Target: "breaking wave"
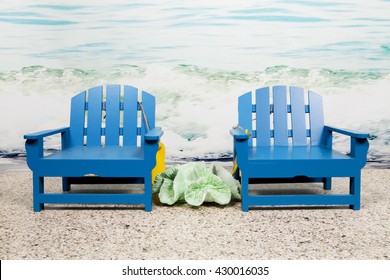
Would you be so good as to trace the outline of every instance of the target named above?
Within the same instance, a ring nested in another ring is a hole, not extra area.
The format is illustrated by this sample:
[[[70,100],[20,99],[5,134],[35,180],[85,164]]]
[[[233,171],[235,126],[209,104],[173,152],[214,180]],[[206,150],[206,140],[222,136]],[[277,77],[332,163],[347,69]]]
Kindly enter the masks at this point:
[[[327,124],[365,131],[371,133],[369,156],[369,161],[390,162],[390,114],[388,108],[390,101],[390,74],[378,71],[352,71],[318,68],[296,68],[284,65],[276,66],[253,72],[226,71],[185,64],[159,64],[139,65],[121,64],[105,69],[96,70],[69,68],[59,69],[40,66],[28,66],[19,70],[0,72],[0,97],[2,101],[0,116],[2,123],[0,127],[0,152],[2,157],[24,154],[23,135],[30,132],[68,125],[70,97],[83,90],[97,85],[112,84],[128,84],[138,87],[155,95],[157,99],[157,125],[163,127],[164,131],[163,141],[167,147],[167,157],[171,159],[218,159],[231,157],[232,140],[228,130],[237,123],[237,97],[250,90],[265,86],[282,85],[297,85],[321,94],[324,99],[325,119]],[[335,138],[336,143],[342,151],[348,152],[348,139]],[[58,148],[58,142],[54,140],[46,142],[46,149]]]

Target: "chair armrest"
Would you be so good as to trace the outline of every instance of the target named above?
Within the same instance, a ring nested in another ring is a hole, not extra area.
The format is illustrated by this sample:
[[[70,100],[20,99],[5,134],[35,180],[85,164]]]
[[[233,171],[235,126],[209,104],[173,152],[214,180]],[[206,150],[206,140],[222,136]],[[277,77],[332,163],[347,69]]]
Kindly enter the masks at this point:
[[[330,131],[342,134],[356,138],[369,138],[369,133],[364,133],[350,130],[337,128],[330,126],[324,126],[324,128]]]
[[[44,156],[43,148],[44,144],[44,139],[42,138],[60,133],[61,135],[62,147],[66,146],[66,136],[70,129],[68,126],[63,128],[55,129],[51,130],[47,130],[43,131],[24,135],[24,139],[27,139],[25,144],[27,159],[27,164],[32,171],[38,163],[38,160]]]
[[[163,132],[161,128],[160,127],[156,127],[151,130],[145,135],[145,141],[159,141],[161,136],[163,135]]]
[[[244,141],[242,140],[247,140],[249,139],[249,135],[246,133],[245,132],[242,128],[238,127],[234,127],[230,130],[230,134],[234,137],[235,140]]]
[[[364,133],[343,129],[341,129],[329,126],[324,126],[324,129],[328,132],[328,136],[326,136],[327,147],[332,147],[332,132],[339,133],[351,137],[350,146],[350,150],[349,155],[352,157],[357,159],[360,163],[360,167],[363,168],[366,163],[367,159],[367,154],[369,146],[368,139],[370,135],[368,133]]]
[[[29,140],[37,140],[42,138],[60,133],[64,133],[69,131],[70,128],[68,127],[64,127],[62,128],[48,130],[32,133],[24,135],[24,139]]]

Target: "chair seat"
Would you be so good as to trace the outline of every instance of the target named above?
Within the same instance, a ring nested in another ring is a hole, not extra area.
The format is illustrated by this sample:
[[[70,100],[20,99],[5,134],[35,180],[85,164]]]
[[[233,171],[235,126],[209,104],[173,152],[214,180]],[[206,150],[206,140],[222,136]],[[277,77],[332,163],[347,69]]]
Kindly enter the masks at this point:
[[[348,160],[352,158],[330,148],[321,146],[262,146],[260,147],[250,147],[248,150],[248,157],[249,161],[276,160],[289,160],[287,161],[296,160],[300,161],[309,160]]]
[[[355,158],[351,157],[326,147],[316,146],[270,146],[266,147],[252,147],[248,149],[248,165],[252,167],[248,171],[249,178],[291,178],[297,176],[317,177],[344,176],[350,176],[355,170],[358,163]]]
[[[73,147],[62,150],[54,153],[44,158],[45,161],[66,160],[94,160],[98,161],[117,160],[144,160],[144,149],[141,147],[119,147],[115,146],[113,147]]]
[[[54,153],[38,160],[40,166],[39,171],[40,176],[52,176],[71,177],[84,176],[88,174],[92,174],[103,177],[137,177],[143,174],[148,167],[147,163],[144,159],[144,148],[140,147],[72,147]]]

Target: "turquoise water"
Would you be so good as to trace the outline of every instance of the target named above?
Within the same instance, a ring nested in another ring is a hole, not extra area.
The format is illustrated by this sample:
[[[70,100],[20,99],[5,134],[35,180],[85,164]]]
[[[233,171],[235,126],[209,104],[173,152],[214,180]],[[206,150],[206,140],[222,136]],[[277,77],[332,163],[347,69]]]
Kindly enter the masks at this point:
[[[181,1],[84,1],[79,3],[64,1],[7,1],[0,2],[0,29],[2,41],[0,47],[0,118],[7,121],[0,126],[0,149],[2,153],[23,152],[23,134],[37,130],[67,125],[70,97],[83,89],[101,84],[122,83],[135,85],[156,95],[158,104],[158,125],[164,127],[168,155],[173,158],[217,158],[230,155],[231,139],[228,131],[236,122],[237,97],[244,92],[267,85],[298,85],[317,92],[324,96],[326,123],[339,126],[371,132],[369,160],[388,163],[390,156],[390,36],[390,1],[284,1],[199,1],[188,3]],[[336,138],[341,150],[348,151],[346,139]]]
[[[19,69],[26,66],[39,65],[58,68],[75,67],[90,69],[109,67],[113,64],[134,64],[159,63],[188,64],[225,70],[255,71],[277,65],[305,68],[317,67],[324,68],[370,70],[389,70],[390,26],[390,1],[276,1],[272,0],[260,1],[193,1],[189,3],[184,1],[84,1],[78,4],[67,1],[15,1],[7,0],[0,3],[0,20],[2,37],[1,56],[1,69]]]

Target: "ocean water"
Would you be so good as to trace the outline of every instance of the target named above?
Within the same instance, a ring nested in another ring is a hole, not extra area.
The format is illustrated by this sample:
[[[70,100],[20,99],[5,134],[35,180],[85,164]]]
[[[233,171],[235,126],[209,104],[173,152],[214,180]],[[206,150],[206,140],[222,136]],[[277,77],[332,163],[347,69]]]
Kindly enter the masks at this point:
[[[167,158],[172,159],[218,159],[231,157],[232,141],[229,130],[237,121],[237,99],[239,95],[263,86],[284,85],[297,85],[321,94],[324,99],[325,119],[327,124],[371,133],[369,159],[379,167],[390,166],[390,0],[361,1],[343,0],[316,1],[312,0],[277,1],[231,1],[120,1],[16,1],[6,0],[0,2],[0,101],[0,149],[2,157],[25,153],[23,134],[44,129],[68,126],[70,97],[81,91],[97,85],[116,83],[134,85],[157,96],[157,125],[164,128],[163,141],[167,147]],[[344,152],[349,152],[348,139],[336,136],[334,146]],[[58,148],[58,139],[48,139],[46,148]]]

